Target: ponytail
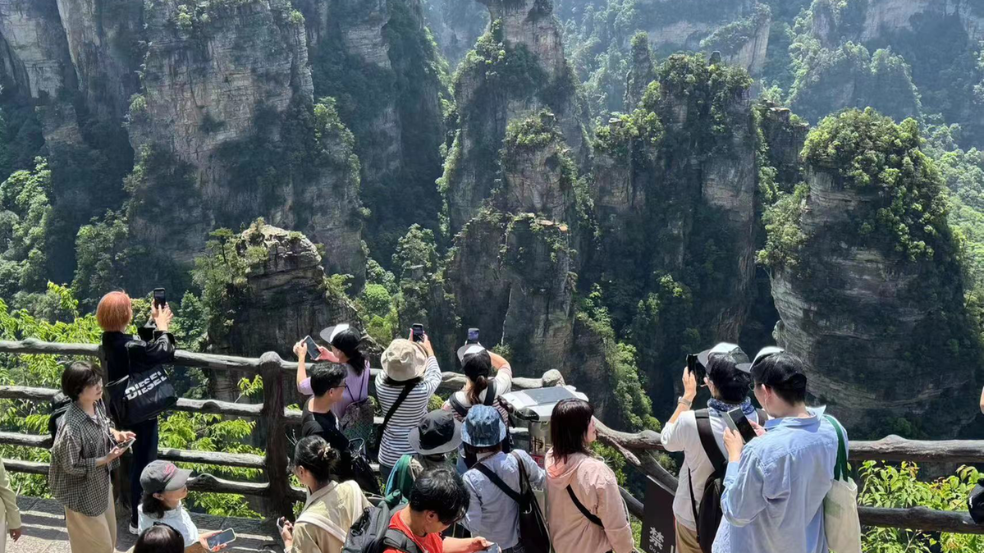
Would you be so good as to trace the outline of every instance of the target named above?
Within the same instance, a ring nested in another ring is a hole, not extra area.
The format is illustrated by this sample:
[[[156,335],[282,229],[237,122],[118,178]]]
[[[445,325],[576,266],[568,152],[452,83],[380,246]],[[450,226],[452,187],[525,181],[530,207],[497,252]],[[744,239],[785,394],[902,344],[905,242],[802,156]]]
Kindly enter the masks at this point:
[[[488,385],[488,381],[486,377],[480,374],[476,379],[472,381],[470,386],[466,393],[466,395],[471,405],[478,405],[482,402],[479,396],[481,392],[487,389]]]
[[[491,362],[491,358],[487,350],[482,349],[480,352],[468,355],[462,361],[464,372],[471,385],[466,395],[473,406],[482,402],[478,396],[488,387],[488,379],[491,375],[492,367]]]
[[[300,440],[295,447],[295,453],[294,464],[304,468],[311,473],[319,483],[324,484],[332,480],[337,480],[342,468],[342,452],[333,448],[320,436],[309,436]]]
[[[364,354],[361,349],[355,349],[350,355],[346,353],[349,357],[348,363],[351,367],[353,371],[357,376],[361,376],[368,366],[368,362]]]

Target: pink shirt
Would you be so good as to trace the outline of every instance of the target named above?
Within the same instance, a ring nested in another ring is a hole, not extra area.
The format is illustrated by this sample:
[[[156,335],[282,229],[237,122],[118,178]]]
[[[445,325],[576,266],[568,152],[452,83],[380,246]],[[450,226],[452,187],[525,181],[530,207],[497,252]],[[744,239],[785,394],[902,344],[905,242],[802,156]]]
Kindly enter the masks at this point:
[[[601,459],[581,454],[570,455],[566,463],[556,462],[551,449],[546,458],[547,518],[554,550],[559,552],[604,553],[611,551],[618,553],[633,553],[634,541],[626,508],[620,494],[615,474]],[[573,502],[566,489],[568,484],[588,511],[602,520],[603,528],[588,520]]]

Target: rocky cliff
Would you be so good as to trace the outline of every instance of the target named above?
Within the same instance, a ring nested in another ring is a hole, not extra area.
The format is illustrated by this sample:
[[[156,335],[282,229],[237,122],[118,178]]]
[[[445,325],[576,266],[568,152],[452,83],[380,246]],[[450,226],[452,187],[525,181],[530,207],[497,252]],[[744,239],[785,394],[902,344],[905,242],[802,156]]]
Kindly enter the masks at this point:
[[[584,136],[584,126],[587,116],[578,95],[574,77],[564,56],[559,23],[552,14],[552,5],[549,0],[526,0],[519,2],[500,0],[484,0],[492,20],[490,29],[479,41],[474,51],[468,54],[456,77],[455,91],[460,127],[445,163],[445,169],[440,183],[448,199],[451,230],[457,232],[476,214],[484,201],[490,197],[495,187],[495,163],[509,124],[544,109],[550,110],[575,162],[581,165],[587,157],[589,148]]]
[[[759,74],[766,61],[771,13],[768,7],[753,0],[729,0],[709,3],[698,0],[647,0],[635,4],[634,28],[646,31],[655,50],[661,54],[667,54],[683,50],[710,52],[719,50],[726,60],[742,67],[754,75]]]
[[[810,368],[810,391],[821,402],[837,406],[838,413],[859,437],[884,433],[887,428],[915,435],[956,435],[974,414],[949,408],[954,402],[972,404],[981,347],[966,314],[955,243],[948,227],[940,180],[930,160],[920,153],[915,121],[906,121],[900,127],[870,111],[852,111],[826,120],[810,137],[804,150],[808,191],[784,204],[796,216],[772,228],[770,239],[782,231],[788,237],[801,233],[801,239],[786,244],[791,254],[772,271],[772,294],[781,319],[775,330],[776,343],[802,357]],[[852,158],[867,151],[875,165],[853,173],[846,169]],[[911,198],[906,206],[891,203],[899,193]],[[897,140],[873,144],[873,137],[888,134]],[[885,179],[894,166],[901,171],[898,179]],[[830,141],[840,141],[841,149],[826,149]]]
[[[589,277],[601,283],[616,331],[633,333],[641,365],[647,369],[655,402],[670,401],[672,376],[662,371],[679,365],[682,353],[716,341],[736,341],[746,321],[753,294],[756,229],[755,204],[757,186],[756,133],[749,90],[750,80],[744,70],[713,63],[702,56],[671,56],[657,71],[658,81],[651,83],[632,113],[615,119],[599,132],[594,166],[592,194],[599,222],[601,246],[588,267],[598,272]],[[710,121],[728,121],[719,127]],[[645,66],[632,70],[643,74]],[[644,55],[640,63],[651,63]]]
[[[358,193],[358,163],[352,151],[352,137],[338,120],[333,103],[314,104],[303,17],[284,2],[259,0],[230,6],[213,6],[187,16],[184,3],[167,0],[146,15],[146,36],[149,46],[141,81],[142,91],[130,104],[130,139],[141,158],[128,186],[133,196],[129,211],[132,238],[144,247],[152,266],[183,265],[203,249],[208,230],[220,226],[235,228],[260,215],[273,223],[301,230],[326,247],[326,266],[329,271],[364,276],[365,255],[360,244],[362,223]]]
[[[399,239],[413,223],[437,230],[441,203],[435,183],[441,172],[441,147],[446,139],[442,103],[449,95],[443,83],[447,69],[424,23],[420,0],[292,0],[304,16],[314,80],[315,97],[331,96],[337,99],[341,118],[356,137],[355,149],[361,161],[362,200],[369,210],[368,224],[375,230],[367,235],[370,248],[378,259],[387,264]]]
[[[486,9],[477,2],[452,0],[423,0],[423,6],[426,25],[433,35],[444,57],[452,67],[456,67],[479,38],[487,29],[489,21],[489,15]]]
[[[54,98],[63,87],[71,87],[75,81],[75,75],[71,64],[66,37],[61,22],[56,0],[6,0],[0,4],[0,48],[2,52],[2,66],[5,85],[17,87],[23,94],[33,99]]]

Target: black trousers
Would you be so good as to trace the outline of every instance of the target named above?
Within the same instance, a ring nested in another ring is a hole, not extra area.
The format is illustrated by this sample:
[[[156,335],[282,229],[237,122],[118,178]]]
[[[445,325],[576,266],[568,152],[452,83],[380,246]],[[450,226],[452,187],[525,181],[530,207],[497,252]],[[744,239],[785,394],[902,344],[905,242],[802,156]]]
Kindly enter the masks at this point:
[[[134,425],[128,429],[136,434],[136,441],[132,447],[133,456],[130,467],[131,493],[131,521],[132,526],[138,526],[138,509],[142,496],[142,488],[140,484],[140,476],[143,470],[148,464],[157,459],[159,441],[158,418],[154,418]]]

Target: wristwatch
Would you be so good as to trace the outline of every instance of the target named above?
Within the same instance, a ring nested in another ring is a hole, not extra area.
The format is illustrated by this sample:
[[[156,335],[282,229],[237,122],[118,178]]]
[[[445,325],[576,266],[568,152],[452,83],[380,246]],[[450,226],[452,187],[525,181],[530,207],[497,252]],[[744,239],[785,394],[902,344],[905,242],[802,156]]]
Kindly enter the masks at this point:
[[[692,406],[692,401],[687,399],[683,396],[679,396],[678,399],[678,403],[683,404],[688,408]]]

